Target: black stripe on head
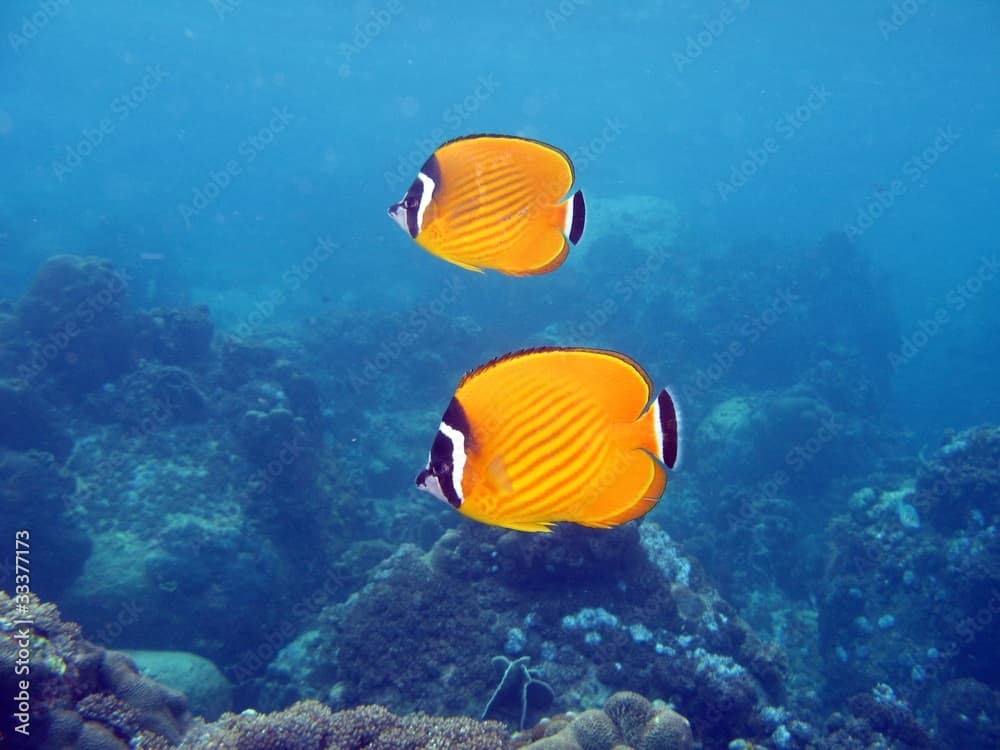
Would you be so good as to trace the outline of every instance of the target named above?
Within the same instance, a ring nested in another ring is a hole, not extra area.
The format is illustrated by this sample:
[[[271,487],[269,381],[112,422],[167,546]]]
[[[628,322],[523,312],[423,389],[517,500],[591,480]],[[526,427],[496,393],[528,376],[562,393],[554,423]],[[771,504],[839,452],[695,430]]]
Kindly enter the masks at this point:
[[[659,408],[659,416],[662,439],[662,452],[664,464],[669,468],[673,469],[677,466],[680,449],[680,431],[678,414],[672,398],[668,390],[664,389],[658,396],[657,401]]]
[[[420,169],[420,172],[428,177],[440,188],[442,183],[440,165],[436,155],[432,154]]]
[[[442,418],[442,422],[460,433],[464,436],[467,450],[473,446],[474,442],[471,427],[464,409],[458,399],[453,397]]]
[[[422,485],[429,475],[436,477],[440,485],[441,490],[449,504],[456,509],[460,508],[462,499],[456,489],[454,473],[455,447],[453,441],[440,430],[436,436],[431,449],[428,469],[423,470],[417,479],[418,485]]]
[[[406,228],[411,237],[415,239],[419,235],[420,229],[418,218],[419,207],[422,199],[424,188],[424,183],[417,177],[413,182],[402,200],[397,206],[402,208],[406,213]]]

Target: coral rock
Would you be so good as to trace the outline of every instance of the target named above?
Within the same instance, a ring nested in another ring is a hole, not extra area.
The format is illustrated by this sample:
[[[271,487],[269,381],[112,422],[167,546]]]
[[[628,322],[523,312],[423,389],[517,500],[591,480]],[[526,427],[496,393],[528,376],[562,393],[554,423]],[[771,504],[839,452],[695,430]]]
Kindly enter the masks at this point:
[[[617,728],[611,718],[601,710],[592,709],[583,712],[571,723],[571,729],[582,750],[609,750],[621,739]]]
[[[480,722],[465,718],[438,718],[420,714],[398,718],[382,706],[368,705],[337,713],[315,701],[302,701],[282,711],[265,715],[246,713],[238,715],[226,714],[217,722],[197,725],[189,732],[180,746],[180,750],[321,750],[336,748],[346,750],[412,750],[419,747],[428,750],[449,750],[456,747],[465,750],[505,750],[511,746],[505,728],[497,722]]]
[[[638,744],[645,726],[655,714],[652,704],[644,697],[637,693],[629,691],[621,691],[609,697],[604,706],[604,712],[608,715],[618,728],[622,738],[626,744],[634,746]]]
[[[638,745],[638,750],[690,750],[694,744],[690,725],[686,718],[670,709],[665,709],[656,714],[647,724],[644,729],[642,738]]]

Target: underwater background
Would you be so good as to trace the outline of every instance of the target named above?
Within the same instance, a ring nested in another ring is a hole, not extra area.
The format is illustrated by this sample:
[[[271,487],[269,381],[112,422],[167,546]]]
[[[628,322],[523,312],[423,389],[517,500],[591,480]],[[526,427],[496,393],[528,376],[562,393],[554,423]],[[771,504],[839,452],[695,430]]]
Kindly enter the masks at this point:
[[[0,595],[0,694],[6,695],[0,735],[4,747],[516,747],[869,748],[1000,748],[1000,246],[1000,9],[995,2],[628,2],[262,2],[219,0],[149,3],[12,0],[0,8],[0,588],[32,602]],[[565,526],[546,536],[476,525],[412,486],[461,374],[503,352],[539,345],[595,346],[627,352],[673,391],[683,415],[684,462],[658,506],[641,521],[607,531]],[[471,273],[424,253],[384,215],[436,147],[449,138],[476,132],[517,134],[556,144],[572,157],[589,205],[586,233],[560,270],[534,279]],[[18,701],[21,649],[31,653],[30,700]],[[29,613],[30,649],[15,639]]]

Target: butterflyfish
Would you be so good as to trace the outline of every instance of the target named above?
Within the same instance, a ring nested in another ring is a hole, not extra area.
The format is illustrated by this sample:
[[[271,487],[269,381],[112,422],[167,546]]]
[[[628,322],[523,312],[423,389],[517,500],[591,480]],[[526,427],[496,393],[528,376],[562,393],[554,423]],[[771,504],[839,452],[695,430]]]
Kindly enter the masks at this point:
[[[555,270],[566,260],[571,246],[579,243],[584,230],[586,210],[582,191],[578,190],[566,198],[575,181],[574,167],[568,155],[556,147],[528,138],[499,135],[473,135],[444,143],[426,161],[403,198],[388,208],[389,215],[422,247],[432,254],[469,270],[491,269],[513,276],[539,275]]]
[[[678,412],[668,389],[655,393],[650,377],[634,360],[618,352],[598,349],[549,347],[524,350],[499,357],[465,375],[445,411],[432,444],[427,464],[415,479],[417,487],[438,497],[469,518],[489,524],[527,532],[545,532],[558,522],[568,522],[606,529],[639,518],[654,507],[667,488],[667,470],[679,465],[680,437]]]

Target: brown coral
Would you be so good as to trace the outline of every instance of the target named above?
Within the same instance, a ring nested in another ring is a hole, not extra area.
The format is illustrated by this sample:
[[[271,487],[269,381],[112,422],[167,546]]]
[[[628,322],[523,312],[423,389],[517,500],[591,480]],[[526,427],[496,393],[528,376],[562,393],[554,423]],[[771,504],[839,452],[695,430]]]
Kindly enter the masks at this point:
[[[138,725],[132,731],[147,729],[165,737],[175,744],[180,741],[190,719],[186,697],[180,692],[156,682],[138,671],[132,659],[124,653],[106,650],[100,672],[101,677],[112,693],[133,709],[138,716]]]
[[[0,718],[0,736],[6,736],[11,750],[42,747],[46,750],[73,748],[97,750],[121,750],[141,736],[144,749],[164,750],[180,740],[188,721],[185,696],[138,673],[130,659],[123,654],[108,651],[83,639],[78,624],[62,621],[56,606],[39,601],[34,595],[16,602],[0,590],[0,694],[15,694],[14,665],[20,646],[18,640],[28,636],[32,645],[31,681],[32,685],[31,736],[23,739],[12,731],[10,714]],[[16,620],[32,622],[32,626],[12,625]],[[39,746],[37,737],[46,737]]]
[[[579,715],[566,727],[557,732],[544,731],[545,736],[526,746],[540,750],[648,750],[692,750],[693,738],[689,722],[685,717],[668,708],[657,711],[647,699],[635,692],[623,691],[613,695],[606,701],[604,710],[588,710]],[[537,727],[532,736],[538,737]]]
[[[670,709],[664,709],[655,715],[647,724],[644,729],[642,738],[638,745],[638,750],[691,750],[693,743],[693,738],[689,722],[686,718]]]
[[[570,725],[577,742],[583,750],[610,750],[620,739],[619,731],[612,719],[603,711],[596,709],[592,709],[582,712]]]
[[[655,714],[652,704],[644,697],[637,693],[629,691],[620,691],[609,697],[604,706],[604,711],[617,726],[625,744],[633,746],[638,745],[645,725]]]

